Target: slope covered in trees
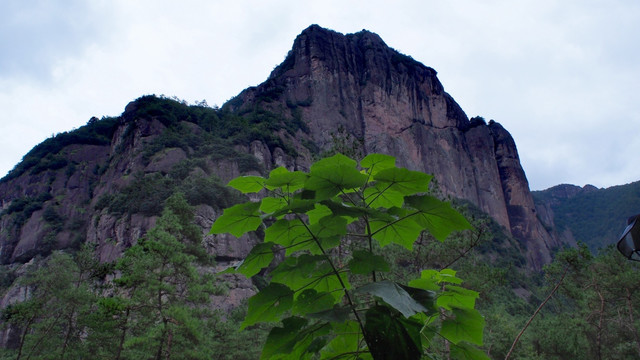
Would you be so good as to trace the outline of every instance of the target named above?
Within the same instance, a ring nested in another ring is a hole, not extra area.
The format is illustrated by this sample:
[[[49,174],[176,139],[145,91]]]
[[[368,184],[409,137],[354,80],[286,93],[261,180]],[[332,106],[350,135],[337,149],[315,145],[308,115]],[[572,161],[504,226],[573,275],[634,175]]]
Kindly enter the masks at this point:
[[[600,189],[590,186],[582,188],[571,185],[561,185],[542,191],[533,192],[534,198],[538,207],[549,207],[552,211],[555,230],[560,234],[568,230],[576,240],[586,243],[591,251],[595,252],[616,242],[624,229],[628,218],[640,212],[640,181],[629,184]]]

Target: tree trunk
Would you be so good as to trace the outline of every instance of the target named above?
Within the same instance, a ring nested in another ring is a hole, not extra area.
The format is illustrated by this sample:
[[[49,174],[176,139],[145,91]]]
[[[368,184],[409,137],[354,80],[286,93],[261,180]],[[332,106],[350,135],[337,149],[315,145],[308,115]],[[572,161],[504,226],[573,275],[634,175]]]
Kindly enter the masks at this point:
[[[604,313],[605,300],[602,294],[599,290],[597,286],[595,288],[596,292],[600,299],[600,303],[599,318],[597,327],[596,342],[596,349],[597,359],[602,360],[602,328]]]
[[[20,360],[25,341],[26,335],[27,335],[29,330],[30,330],[31,325],[35,319],[35,315],[34,317],[30,318],[26,325],[25,324],[25,329],[23,330],[21,338],[17,356],[16,360]]]
[[[640,338],[636,327],[634,322],[633,309],[631,299],[631,293],[628,288],[625,288],[626,292],[626,298],[627,306],[629,314],[630,324],[629,324],[633,334],[639,356],[640,356]]]
[[[126,337],[126,333],[128,328],[128,321],[130,313],[130,308],[131,307],[127,306],[125,314],[125,319],[122,330],[115,360],[119,360],[121,359],[121,355]]]

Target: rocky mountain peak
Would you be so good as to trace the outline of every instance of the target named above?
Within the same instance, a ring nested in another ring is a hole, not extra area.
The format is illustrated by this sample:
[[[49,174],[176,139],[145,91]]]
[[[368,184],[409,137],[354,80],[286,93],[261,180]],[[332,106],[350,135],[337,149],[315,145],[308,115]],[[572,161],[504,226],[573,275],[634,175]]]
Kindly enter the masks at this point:
[[[434,174],[436,189],[443,195],[466,200],[492,216],[507,232],[520,240],[529,266],[537,270],[550,261],[551,249],[558,245],[539,222],[513,138],[499,123],[478,118],[470,121],[462,109],[444,89],[435,70],[391,48],[376,34],[365,30],[346,35],[313,24],[298,36],[286,58],[263,83],[245,90],[218,111],[152,97],[143,97],[127,105],[121,117],[92,123],[82,130],[87,134],[70,133],[42,147],[42,153],[32,153],[33,164],[19,165],[20,170],[0,184],[0,194],[7,210],[0,217],[0,259],[4,263],[25,260],[38,253],[45,234],[51,247],[59,248],[86,238],[99,244],[102,258],[112,259],[152,225],[155,206],[162,203],[164,194],[177,189],[197,192],[206,184],[222,194],[221,184],[242,173],[267,171],[277,166],[285,166],[290,169],[304,169],[319,155],[339,151],[356,158],[375,152],[394,155],[399,166]],[[230,238],[209,238],[211,246],[222,258],[241,258],[248,245],[229,246]],[[199,202],[203,228],[212,222],[221,205],[220,199],[201,194],[206,203]],[[59,214],[58,225],[42,219],[45,212]],[[24,202],[23,208],[16,205],[18,200]]]
[[[366,30],[345,35],[313,25],[299,35],[284,62],[274,70],[266,82],[254,88],[247,89],[234,100],[234,108],[242,112],[259,105],[273,109],[291,108],[308,126],[307,137],[323,151],[330,151],[339,142],[343,147],[346,139],[362,153],[380,152],[396,156],[401,166],[434,174],[440,189],[444,194],[468,200],[492,216],[511,234],[528,244],[527,257],[530,265],[538,269],[551,260],[550,251],[559,245],[539,221],[525,174],[520,164],[515,142],[509,133],[498,122],[470,121],[462,109],[444,89],[435,70],[387,46],[379,36]]]

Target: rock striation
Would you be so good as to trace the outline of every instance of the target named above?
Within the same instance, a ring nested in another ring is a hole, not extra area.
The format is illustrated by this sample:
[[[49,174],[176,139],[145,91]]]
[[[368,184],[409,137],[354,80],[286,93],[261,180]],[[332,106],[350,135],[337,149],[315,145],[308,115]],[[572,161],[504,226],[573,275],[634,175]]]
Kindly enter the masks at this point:
[[[366,30],[347,36],[313,24],[298,36],[284,62],[275,69],[264,83],[245,90],[221,108],[242,118],[258,107],[303,125],[292,134],[280,129],[272,134],[283,141],[253,140],[226,150],[250,155],[264,172],[281,165],[291,169],[307,169],[312,160],[320,154],[338,150],[356,155],[377,152],[394,155],[401,166],[434,174],[438,190],[444,195],[467,200],[489,214],[524,246],[529,268],[538,270],[551,260],[551,250],[560,244],[547,231],[538,217],[513,138],[500,124],[478,118],[470,120],[438,80],[436,71],[388,47],[379,36]],[[168,177],[176,165],[192,159],[203,144],[166,147],[149,154],[149,147],[171,127],[191,136],[207,131],[204,125],[179,119],[171,125],[153,112],[140,113],[137,102],[132,102],[114,125],[107,142],[98,144],[74,144],[56,149],[55,157],[65,159],[67,167],[52,166],[42,171],[26,171],[14,177],[0,181],[0,205],[4,211],[0,217],[0,263],[28,262],[42,247],[61,248],[73,246],[80,240],[96,243],[100,259],[110,262],[155,224],[155,217],[143,213],[115,214],[100,206],[100,200],[134,183],[137,176]],[[220,210],[208,205],[198,205],[196,217],[203,230],[207,247],[224,263],[238,260],[245,256],[255,238],[247,237],[238,242],[227,237],[207,235],[208,229]],[[201,161],[196,170],[207,176],[216,175],[222,183],[245,172],[241,160],[209,157]],[[39,201],[31,210],[9,213],[21,201],[28,207]]]
[[[336,145],[336,137],[356,139],[363,153],[377,152],[390,154],[397,157],[399,164],[408,168],[434,174],[439,188],[443,194],[468,200],[490,215],[512,235],[526,245],[528,265],[537,270],[551,260],[550,250],[559,244],[546,230],[538,218],[525,174],[521,167],[514,139],[500,124],[492,121],[487,125],[482,119],[469,120],[463,110],[445,90],[436,75],[436,71],[388,47],[379,36],[366,30],[346,35],[312,25],[299,35],[284,62],[274,70],[266,82],[256,87],[245,90],[230,105],[239,110],[250,108],[270,94],[278,94],[269,98],[272,108],[278,101],[282,105],[301,104],[298,108],[309,129],[310,140],[324,152]]]

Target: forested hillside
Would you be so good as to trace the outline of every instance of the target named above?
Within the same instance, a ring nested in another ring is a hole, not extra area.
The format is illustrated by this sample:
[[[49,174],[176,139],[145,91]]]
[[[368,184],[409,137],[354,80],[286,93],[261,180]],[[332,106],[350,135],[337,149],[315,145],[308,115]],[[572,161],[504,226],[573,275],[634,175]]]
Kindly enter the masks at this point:
[[[129,103],[120,117],[91,118],[84,127],[55,135],[33,148],[0,183],[0,290],[2,358],[11,359],[182,359],[258,359],[264,344],[281,344],[277,352],[304,359],[289,337],[302,320],[281,317],[308,313],[299,306],[341,306],[350,301],[331,294],[332,303],[311,296],[306,303],[295,296],[296,306],[258,324],[262,312],[254,310],[246,321],[247,310],[287,265],[307,269],[305,259],[318,260],[338,278],[357,285],[372,272],[372,279],[434,286],[420,274],[427,268],[440,276],[431,302],[440,311],[418,311],[404,319],[396,310],[379,308],[374,297],[368,309],[408,331],[398,338],[428,348],[428,358],[493,359],[626,359],[640,356],[638,269],[604,244],[611,231],[618,234],[639,195],[635,184],[605,190],[564,188],[561,192],[539,192],[535,206],[513,139],[500,124],[477,117],[470,120],[437,79],[436,71],[388,47],[377,35],[367,31],[344,35],[313,25],[301,33],[287,57],[263,84],[249,88],[219,108],[148,94]],[[345,181],[338,168],[345,164],[359,164],[372,152],[395,158],[399,171],[377,177],[366,164],[349,172],[357,179],[372,177],[381,184],[358,192],[369,201],[335,204],[355,193],[354,186],[335,193],[326,182],[307,184],[302,180],[318,162],[340,153],[352,159],[324,171],[325,176]],[[291,258],[290,244],[263,245],[264,239],[274,239],[272,224],[290,221],[297,210],[303,213],[298,220],[324,235],[306,241],[323,239],[332,250],[322,255],[308,248]],[[211,231],[214,222],[248,201],[250,210],[262,209],[261,226],[243,233]],[[428,217],[414,224],[402,221],[418,213],[438,214],[443,208],[463,214],[456,232],[441,234]],[[317,328],[325,332],[303,343],[305,357],[315,359],[337,330],[349,329],[351,324]],[[347,225],[369,235],[369,247],[355,249],[356,238],[343,237]],[[425,332],[408,317],[433,315],[433,323],[421,317],[422,325],[444,324],[445,332]],[[249,175],[251,192],[227,186],[230,180]],[[375,244],[373,233],[402,224],[407,226]],[[412,177],[420,184],[392,189],[405,176]],[[354,301],[349,309],[355,318],[365,311]],[[371,358],[357,349],[341,358]],[[292,279],[300,293],[312,284],[302,284],[303,279]],[[580,245],[606,248],[596,256]],[[239,271],[258,258],[250,273]],[[329,290],[349,294],[348,285]],[[463,335],[465,326],[472,326],[474,336]],[[269,190],[281,192],[263,203]],[[301,199],[304,206],[282,203]],[[281,309],[277,293],[271,304]],[[416,239],[403,239],[407,232]]]
[[[640,181],[629,184],[600,189],[590,186],[581,187],[570,185],[561,185],[542,191],[532,192],[540,214],[550,212],[551,218],[545,221],[561,236],[570,237],[575,240],[585,243],[593,253],[616,242],[626,226],[628,218],[640,212]]]

